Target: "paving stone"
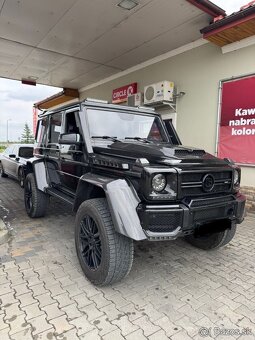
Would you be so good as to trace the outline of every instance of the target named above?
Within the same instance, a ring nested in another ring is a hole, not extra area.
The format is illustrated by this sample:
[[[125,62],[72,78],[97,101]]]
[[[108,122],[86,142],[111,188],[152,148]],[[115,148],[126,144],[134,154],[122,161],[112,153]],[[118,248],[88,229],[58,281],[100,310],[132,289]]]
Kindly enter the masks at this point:
[[[9,328],[9,322],[8,324],[5,320],[5,314],[1,314],[0,317],[0,330],[4,330],[3,329]]]
[[[79,340],[83,338],[80,335],[78,338],[77,333],[77,332],[76,328],[74,328],[62,334],[58,335],[56,335],[56,339],[61,340]],[[90,338],[86,338],[86,340],[90,340]]]
[[[11,335],[11,339],[14,340],[33,340],[32,333],[32,329],[30,328],[26,328],[20,332],[16,333]]]
[[[56,318],[65,314],[59,307],[58,303],[55,303],[42,307],[41,308],[46,314],[47,315],[46,318],[48,321],[54,318]]]
[[[54,300],[55,300],[59,303],[59,307],[61,308],[72,304],[74,303],[74,301],[70,299],[68,293],[64,293],[59,295],[54,296]]]
[[[21,295],[18,297],[19,303],[20,301],[20,306],[21,308],[35,303],[36,302],[38,302],[38,300],[34,299],[33,295],[31,294],[33,293],[28,293],[26,294]]]
[[[45,331],[40,333],[33,336],[33,340],[56,340],[55,333],[55,332],[54,328],[51,328]],[[62,340],[64,340],[63,337],[62,335]]]
[[[70,321],[70,325],[71,324],[76,327],[77,331],[77,335],[79,336],[85,333],[87,333],[92,330],[96,328],[95,326],[88,322],[86,316],[81,316],[83,317],[80,317]]]
[[[72,299],[77,302],[78,308],[81,308],[93,303],[93,301],[89,300],[84,293],[77,295],[72,298]]]
[[[94,301],[97,307],[97,308],[101,308],[106,306],[112,303],[111,301],[107,300],[104,296],[104,295],[99,293],[99,294],[94,295],[90,297],[90,300]]]
[[[157,326],[150,322],[150,321],[147,316],[144,316],[140,318],[133,321],[133,325],[134,324],[138,326],[142,329],[145,336],[148,336],[160,330],[159,326]]]
[[[28,323],[32,325],[32,332],[33,336],[37,335],[38,334],[46,331],[52,329],[52,325],[46,321],[46,315],[42,315],[35,318],[30,319]]]
[[[50,323],[54,326],[56,334],[57,335],[61,334],[73,328],[74,328],[74,326],[68,323],[67,319],[65,315],[62,315],[64,316],[60,316],[52,319],[48,322]]]
[[[20,315],[24,314],[23,313],[23,312],[20,308],[20,303],[18,302],[16,303],[10,304],[6,304],[3,308],[5,315],[6,319],[12,318],[15,314],[15,316]]]
[[[84,312],[83,314],[78,308],[75,302],[74,304],[66,306],[61,308],[62,311],[66,314],[69,321],[79,317],[83,316]]]
[[[169,340],[169,339],[166,335],[163,330],[161,330],[153,334],[148,337],[149,340]]]
[[[77,295],[84,294],[82,290],[80,290],[76,284],[71,284],[73,285],[68,285],[64,287],[65,289],[65,291],[67,291],[70,297],[76,296]]]
[[[61,277],[57,279],[58,283],[59,281],[62,287],[63,287],[71,285],[74,283],[70,278],[69,276],[63,276],[65,277]]]
[[[10,327],[10,331],[9,334],[11,335],[22,331],[26,328],[30,328],[30,325],[26,322],[25,317],[25,313],[21,314],[23,315],[19,315],[17,316],[15,315],[8,319],[6,319],[6,322],[9,323]]]
[[[100,310],[97,307],[94,303],[91,303],[91,304],[81,308],[80,307],[80,311],[87,315],[88,322],[89,321],[91,321],[100,317],[104,315],[104,313]]]
[[[66,290],[63,289],[59,283],[57,283],[50,286],[47,286],[47,289],[50,293],[52,297],[56,297],[54,296],[59,295],[67,292],[66,291]]]
[[[103,314],[107,315],[108,319],[111,321],[125,314],[126,313],[122,312],[116,308],[115,304],[111,303],[111,304],[104,307],[100,308],[100,310]]]
[[[0,297],[1,299],[2,295],[7,295],[5,294],[11,293],[13,292],[13,288],[12,290],[11,286],[9,282],[8,283],[2,284],[0,286]]]
[[[131,333],[128,335],[126,337],[127,340],[145,340],[149,338],[147,337],[145,337],[142,330],[140,329],[136,331],[132,333]]]
[[[161,319],[154,321],[154,324],[160,327],[168,337],[170,337],[174,334],[180,331],[180,327],[174,323],[167,317],[166,316]]]
[[[39,303],[35,302],[37,303],[35,303],[22,307],[22,309],[26,314],[26,319],[27,321],[32,318],[34,318],[41,315],[44,315],[44,311],[40,310],[39,307]]]
[[[193,339],[189,336],[187,334],[185,331],[180,331],[182,332],[179,332],[175,334],[171,337],[171,340],[191,340]]]
[[[41,283],[37,285],[33,285],[30,289],[33,293],[33,296],[36,297],[36,296],[49,293],[45,288],[43,283]]]
[[[41,308],[48,305],[52,304],[56,302],[51,296],[50,293],[44,293],[46,294],[39,295],[35,297],[39,302],[39,307]]]
[[[116,329],[118,330],[115,330],[103,336],[101,339],[106,340],[122,340],[126,339],[126,338],[122,336],[120,330]],[[97,338],[100,339],[100,337]]]
[[[10,340],[9,331],[10,329],[9,328],[5,328],[5,329],[0,330],[0,339],[3,340]]]
[[[125,336],[135,331],[139,328],[138,326],[133,324],[129,321],[127,316],[123,316],[119,318],[112,321],[112,324],[115,324],[120,330],[121,328],[121,333],[124,337]]]
[[[99,331],[99,335],[102,336],[107,334],[117,329],[117,326],[113,325],[108,319],[106,316],[101,316],[103,317],[98,318],[92,322],[94,326],[96,326]]]

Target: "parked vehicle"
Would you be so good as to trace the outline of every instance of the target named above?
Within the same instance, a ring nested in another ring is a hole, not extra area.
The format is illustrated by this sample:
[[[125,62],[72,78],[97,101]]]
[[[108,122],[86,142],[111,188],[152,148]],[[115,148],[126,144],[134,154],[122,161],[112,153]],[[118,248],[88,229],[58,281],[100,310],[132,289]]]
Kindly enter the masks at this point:
[[[5,177],[10,176],[17,179],[22,187],[24,186],[25,173],[27,160],[33,156],[33,151],[34,149],[33,144],[13,144],[8,147],[0,155],[0,171],[1,177]]]
[[[245,197],[239,193],[241,170],[230,161],[216,158],[203,150],[182,146],[179,137],[171,124],[166,128],[160,116],[152,108],[119,106],[99,101],[86,100],[80,103],[66,106],[40,115],[37,128],[35,157],[28,161],[24,192],[25,207],[28,215],[33,218],[42,216],[46,214],[50,195],[54,196],[71,205],[76,214],[75,227],[75,240],[77,253],[82,269],[89,280],[97,285],[106,285],[123,279],[130,271],[133,259],[133,241],[147,240],[152,241],[167,241],[182,237],[198,248],[209,250],[226,245],[234,237],[237,224],[242,222],[244,214]]]

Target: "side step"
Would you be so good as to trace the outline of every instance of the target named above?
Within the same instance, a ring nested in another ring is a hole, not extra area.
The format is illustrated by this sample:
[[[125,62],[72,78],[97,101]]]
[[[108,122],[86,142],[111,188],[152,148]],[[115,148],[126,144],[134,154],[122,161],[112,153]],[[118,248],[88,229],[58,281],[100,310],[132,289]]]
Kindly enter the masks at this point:
[[[73,198],[66,194],[54,188],[48,188],[47,191],[48,194],[57,198],[64,201],[69,204],[73,206],[74,202],[74,198]]]

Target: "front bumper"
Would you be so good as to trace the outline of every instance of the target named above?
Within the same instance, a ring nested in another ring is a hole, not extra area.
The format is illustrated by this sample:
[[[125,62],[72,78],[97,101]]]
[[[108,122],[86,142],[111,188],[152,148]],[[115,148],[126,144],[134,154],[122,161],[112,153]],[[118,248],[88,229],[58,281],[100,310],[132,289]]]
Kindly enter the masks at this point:
[[[230,195],[226,196],[194,199],[185,199],[180,204],[162,205],[146,205],[140,204],[138,208],[138,213],[143,230],[149,240],[175,239],[180,236],[184,236],[193,233],[196,227],[214,221],[227,219],[232,221],[237,224],[242,222],[244,217],[245,200],[245,196],[239,194],[235,195]]]

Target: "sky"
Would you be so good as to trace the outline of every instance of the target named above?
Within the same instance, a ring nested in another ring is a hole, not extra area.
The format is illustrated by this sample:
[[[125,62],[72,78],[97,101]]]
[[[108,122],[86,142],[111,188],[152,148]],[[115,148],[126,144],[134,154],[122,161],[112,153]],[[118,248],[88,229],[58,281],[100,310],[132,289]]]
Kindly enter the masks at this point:
[[[26,85],[22,85],[21,82],[0,78],[0,142],[7,140],[7,120],[8,122],[8,137],[9,141],[18,141],[23,131],[26,121],[32,130],[32,109],[35,102],[42,100],[62,90],[61,89],[42,85],[32,86]],[[239,10],[241,6],[249,2],[249,0],[210,0],[214,3],[225,10],[229,14]]]
[[[250,2],[252,0],[212,0],[210,1],[214,3],[226,11],[227,14],[231,14],[232,13],[240,10],[240,7]]]
[[[24,128],[26,121],[32,130],[32,116],[33,104],[48,97],[61,91],[63,89],[41,85],[32,86],[20,84],[22,82],[0,78],[0,142],[7,140],[7,120],[8,122],[8,137],[9,141],[19,141]]]

